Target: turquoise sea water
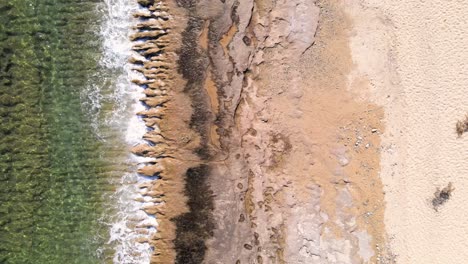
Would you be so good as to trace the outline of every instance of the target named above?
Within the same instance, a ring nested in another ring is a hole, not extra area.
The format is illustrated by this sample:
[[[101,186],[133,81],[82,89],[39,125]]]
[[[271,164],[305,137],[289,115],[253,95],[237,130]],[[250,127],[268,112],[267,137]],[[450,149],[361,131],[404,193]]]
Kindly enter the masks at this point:
[[[109,128],[100,134],[96,133],[96,124],[105,113],[114,110],[113,102],[101,102],[98,109],[92,107],[92,102],[85,102],[92,97],[85,94],[95,91],[89,88],[93,81],[109,89],[113,86],[112,79],[120,73],[112,71],[103,71],[99,61],[102,56],[102,40],[98,35],[101,20],[98,10],[104,6],[99,0],[1,0],[0,5],[0,263],[87,263],[110,263],[113,256],[112,243],[107,243],[110,238],[109,230],[115,208],[109,207],[110,201],[120,176],[128,167],[120,154],[125,152],[118,130]],[[95,75],[101,71],[103,76]]]

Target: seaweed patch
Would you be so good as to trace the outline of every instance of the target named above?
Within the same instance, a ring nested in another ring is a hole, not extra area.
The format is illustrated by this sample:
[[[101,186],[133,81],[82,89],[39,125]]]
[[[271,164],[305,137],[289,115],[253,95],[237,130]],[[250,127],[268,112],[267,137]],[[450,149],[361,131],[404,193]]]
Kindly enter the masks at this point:
[[[202,263],[207,248],[205,244],[206,239],[210,238],[213,234],[215,226],[212,214],[214,207],[213,198],[213,194],[208,183],[208,178],[210,171],[209,165],[203,164],[189,169],[188,169],[185,176],[186,185],[185,190],[185,194],[188,198],[188,202],[189,212],[183,214],[173,219],[177,226],[176,235],[174,242],[176,253],[176,263],[185,264],[191,264]]]

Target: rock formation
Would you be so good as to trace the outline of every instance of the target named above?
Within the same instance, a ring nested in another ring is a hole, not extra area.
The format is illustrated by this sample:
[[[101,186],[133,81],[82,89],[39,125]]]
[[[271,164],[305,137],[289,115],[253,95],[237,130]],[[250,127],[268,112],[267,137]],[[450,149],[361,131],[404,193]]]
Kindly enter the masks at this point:
[[[384,203],[382,185],[378,176],[382,109],[365,100],[357,100],[352,91],[365,86],[365,81],[349,84],[347,78],[352,66],[347,39],[351,22],[336,1],[286,0],[168,0],[163,1],[139,0],[142,10],[135,14],[139,21],[132,38],[137,55],[130,60],[144,77],[134,81],[145,89],[146,97],[141,99],[148,109],[139,113],[147,125],[146,144],[135,146],[133,152],[138,155],[156,158],[157,162],[149,164],[139,170],[140,174],[156,178],[152,183],[141,186],[141,193],[154,199],[155,205],[144,208],[147,213],[157,215],[158,233],[148,241],[154,246],[153,263],[341,263],[386,262],[386,240],[383,224]]]

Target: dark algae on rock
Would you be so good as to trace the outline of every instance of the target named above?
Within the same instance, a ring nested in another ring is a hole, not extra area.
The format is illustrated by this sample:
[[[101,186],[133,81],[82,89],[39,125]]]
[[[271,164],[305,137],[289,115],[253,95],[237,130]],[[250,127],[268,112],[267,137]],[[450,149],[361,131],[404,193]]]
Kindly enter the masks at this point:
[[[138,1],[142,9],[134,16],[138,18],[137,31],[131,38],[134,43],[134,49],[140,55],[146,55],[152,50],[159,51],[143,58],[130,60],[143,75],[145,79],[134,81],[145,90],[146,97],[141,100],[147,103],[147,110],[140,113],[149,131],[144,137],[150,143],[156,138],[160,139],[156,144],[141,144],[133,148],[133,152],[138,155],[155,158],[155,163],[140,170],[146,174],[152,174],[157,166],[160,179],[149,183],[145,187],[149,190],[146,195],[163,202],[145,210],[150,214],[157,213],[158,232],[150,241],[155,250],[150,263],[202,263],[207,249],[206,241],[213,235],[214,223],[212,219],[213,201],[213,194],[210,189],[209,178],[211,173],[210,164],[213,154],[209,144],[209,136],[210,123],[215,117],[210,109],[208,97],[204,88],[206,69],[209,64],[208,58],[197,42],[205,21],[197,16],[194,8],[195,1]],[[148,105],[150,101],[165,103],[158,105]]]
[[[212,193],[210,189],[209,182],[210,167],[205,163],[188,169],[185,175],[185,189],[184,194],[188,199],[187,203],[189,211],[173,219],[176,224],[176,236],[174,243],[176,254],[176,263],[181,264],[194,264],[203,262],[207,248],[206,241],[213,235],[214,223],[212,217],[212,210],[214,209]],[[185,30],[182,34],[182,46],[179,52],[179,59],[178,64],[180,73],[187,82],[184,91],[190,99],[193,111],[190,122],[190,127],[200,135],[201,142],[195,152],[200,158],[202,162],[209,162],[211,155],[208,143],[209,125],[214,117],[210,110],[204,85],[205,75],[209,61],[205,54],[201,51],[198,45],[198,39],[204,25],[204,21],[196,16],[193,7],[193,3],[189,1],[183,1],[178,3],[188,10],[189,17],[187,26]]]
[[[185,179],[186,181],[185,194],[188,198],[188,202],[189,212],[183,214],[175,218],[176,226],[176,238],[174,242],[177,255],[176,259],[176,263],[185,264],[191,264],[202,263],[207,249],[205,241],[212,236],[214,225],[212,217],[213,203],[213,195],[207,182],[210,171],[208,165],[200,165],[200,166],[188,169]]]

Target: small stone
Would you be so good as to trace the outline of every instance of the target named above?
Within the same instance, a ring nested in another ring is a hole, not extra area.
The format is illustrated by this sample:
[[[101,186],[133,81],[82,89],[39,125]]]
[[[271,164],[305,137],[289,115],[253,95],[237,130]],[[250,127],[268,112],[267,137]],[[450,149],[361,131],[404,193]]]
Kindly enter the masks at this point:
[[[350,162],[349,159],[345,158],[347,157],[341,156],[338,160],[340,165],[343,167],[347,166],[349,163]]]
[[[244,214],[241,214],[239,218],[239,222],[241,222],[241,223],[245,221],[245,217]]]
[[[252,250],[253,247],[249,244],[244,244],[244,248],[248,250]]]
[[[249,37],[245,36],[244,35],[243,40],[244,44],[248,46],[252,45],[251,44],[251,39]]]
[[[378,132],[378,129],[372,129],[371,132],[374,133]]]

